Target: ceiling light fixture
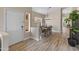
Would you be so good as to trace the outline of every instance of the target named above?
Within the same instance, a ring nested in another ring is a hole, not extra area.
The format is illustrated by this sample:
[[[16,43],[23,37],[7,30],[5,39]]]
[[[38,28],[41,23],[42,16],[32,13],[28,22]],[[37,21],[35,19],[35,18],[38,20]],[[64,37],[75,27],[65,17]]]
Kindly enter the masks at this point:
[[[44,19],[47,20],[51,20],[48,16],[49,9],[51,8],[50,6],[47,10],[47,14]]]

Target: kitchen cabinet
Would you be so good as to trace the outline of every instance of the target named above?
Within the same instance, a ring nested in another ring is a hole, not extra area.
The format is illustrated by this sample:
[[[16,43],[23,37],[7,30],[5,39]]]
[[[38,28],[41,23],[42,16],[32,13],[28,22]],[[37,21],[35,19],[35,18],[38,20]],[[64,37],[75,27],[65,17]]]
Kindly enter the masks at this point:
[[[8,42],[9,42],[8,39],[8,35],[7,37],[8,33],[4,32],[0,32],[0,51],[8,51],[8,45],[9,47]]]

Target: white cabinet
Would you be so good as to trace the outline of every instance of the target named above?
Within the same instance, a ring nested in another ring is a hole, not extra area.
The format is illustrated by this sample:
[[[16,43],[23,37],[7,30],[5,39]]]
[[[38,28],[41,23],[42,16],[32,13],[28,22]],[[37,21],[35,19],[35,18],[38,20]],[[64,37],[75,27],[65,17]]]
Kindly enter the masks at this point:
[[[2,32],[0,32],[0,50],[3,51],[8,51],[8,41],[9,43],[8,39],[8,35],[7,37],[8,33]]]
[[[40,40],[40,32],[38,27],[31,27],[31,31],[32,37],[30,37],[38,41]]]
[[[0,52],[1,50],[1,37],[0,39]]]

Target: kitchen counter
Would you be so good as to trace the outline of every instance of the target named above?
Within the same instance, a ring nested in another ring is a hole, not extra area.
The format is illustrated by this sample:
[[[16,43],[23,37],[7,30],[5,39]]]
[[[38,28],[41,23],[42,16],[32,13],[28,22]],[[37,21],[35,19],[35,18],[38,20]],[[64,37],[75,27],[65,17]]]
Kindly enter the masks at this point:
[[[0,32],[0,37],[3,36],[8,35],[8,33],[6,32]]]

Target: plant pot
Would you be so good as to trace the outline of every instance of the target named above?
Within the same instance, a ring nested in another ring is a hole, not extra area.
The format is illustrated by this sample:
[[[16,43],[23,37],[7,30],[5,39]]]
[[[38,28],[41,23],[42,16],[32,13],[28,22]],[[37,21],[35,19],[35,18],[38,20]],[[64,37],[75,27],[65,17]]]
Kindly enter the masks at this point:
[[[68,44],[73,47],[75,47],[77,45],[77,41],[72,38],[68,38]]]
[[[77,45],[79,45],[79,33],[74,33],[76,34],[72,35],[72,38],[77,41]]]

